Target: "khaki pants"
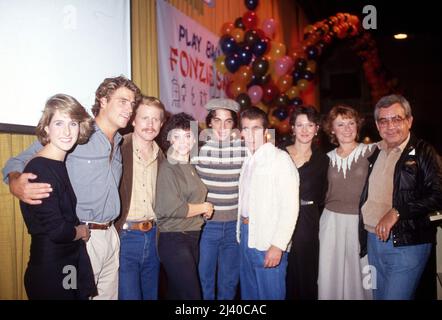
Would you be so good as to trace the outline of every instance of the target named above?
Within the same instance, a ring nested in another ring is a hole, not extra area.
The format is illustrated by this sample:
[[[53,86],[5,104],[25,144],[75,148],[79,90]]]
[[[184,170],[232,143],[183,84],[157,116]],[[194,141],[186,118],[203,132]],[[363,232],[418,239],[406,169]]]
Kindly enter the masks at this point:
[[[87,243],[87,249],[91,262],[98,291],[98,295],[92,298],[94,300],[118,300],[118,283],[119,261],[120,240],[117,232],[113,224],[108,230],[91,230],[91,235],[89,240]]]

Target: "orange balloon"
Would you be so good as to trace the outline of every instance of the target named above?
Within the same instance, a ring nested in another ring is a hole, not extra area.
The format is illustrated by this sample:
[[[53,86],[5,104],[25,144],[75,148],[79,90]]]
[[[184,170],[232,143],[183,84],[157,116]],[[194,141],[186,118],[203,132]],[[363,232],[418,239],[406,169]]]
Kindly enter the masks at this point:
[[[234,76],[234,81],[239,82],[237,83],[242,83],[246,85],[252,80],[253,73],[251,67],[249,66],[241,66]]]
[[[280,122],[276,128],[278,132],[278,133],[282,135],[287,134],[291,132],[291,128],[289,122],[289,118],[286,119]]]
[[[221,36],[226,35],[226,34],[231,35],[231,33],[235,28],[234,24],[230,22],[227,22],[223,24],[221,28],[220,33]]]
[[[230,92],[235,99],[239,94],[244,93],[247,91],[247,88],[245,84],[240,82],[234,81],[230,86]]]
[[[276,60],[286,55],[286,49],[285,44],[272,41],[271,43],[271,47],[268,55],[273,59]]]
[[[308,81],[304,79],[300,79],[302,80],[298,80],[297,85],[298,86],[300,90],[304,90],[306,89],[308,85]]]
[[[255,106],[260,109],[266,113],[268,113],[269,109],[269,107],[263,103],[261,102],[260,102],[255,105]]]
[[[238,43],[243,42],[244,38],[244,31],[240,28],[236,28],[232,30],[230,34],[235,40]]]
[[[275,108],[273,108],[269,110],[268,117],[270,127],[276,128],[277,127],[278,127],[281,121],[272,114]]]
[[[293,78],[291,75],[287,74],[286,74],[282,76],[277,80],[276,85],[279,88],[280,92],[284,92],[284,93],[291,87],[293,82]]]
[[[311,72],[314,73],[315,73],[317,65],[316,61],[312,60],[308,60],[307,63],[307,65],[306,70]]]
[[[291,87],[286,91],[286,95],[291,99],[296,98],[294,97],[299,97],[300,90],[299,89],[297,86],[293,86]]]

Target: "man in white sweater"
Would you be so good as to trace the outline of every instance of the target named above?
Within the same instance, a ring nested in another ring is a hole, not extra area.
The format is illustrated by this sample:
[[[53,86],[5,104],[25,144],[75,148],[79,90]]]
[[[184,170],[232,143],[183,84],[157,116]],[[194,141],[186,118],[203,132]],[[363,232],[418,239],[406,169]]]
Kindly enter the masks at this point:
[[[267,115],[260,109],[254,107],[244,110],[241,114],[241,132],[249,152],[249,156],[242,167],[239,184],[239,203],[237,233],[237,239],[240,244],[240,276],[241,296],[242,300],[281,300],[285,298],[285,282],[287,263],[287,253],[289,249],[292,235],[297,221],[299,206],[299,176],[295,166],[287,153],[266,142],[268,124]]]

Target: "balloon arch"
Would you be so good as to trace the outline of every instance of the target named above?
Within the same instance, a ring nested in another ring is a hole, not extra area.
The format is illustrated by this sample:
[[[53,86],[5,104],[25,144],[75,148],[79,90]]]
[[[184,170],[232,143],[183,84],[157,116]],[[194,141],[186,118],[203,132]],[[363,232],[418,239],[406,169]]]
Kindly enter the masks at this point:
[[[303,104],[302,93],[311,83],[317,73],[319,59],[324,49],[337,39],[351,39],[351,47],[361,59],[366,79],[371,91],[371,96],[374,101],[384,95],[395,91],[395,82],[388,79],[380,61],[376,44],[370,33],[362,29],[359,17],[346,13],[340,13],[305,27],[303,40],[298,49],[288,54],[285,44],[273,41],[277,23],[273,18],[266,18],[258,28],[258,17],[255,11],[259,3],[259,0],[244,0],[245,5],[248,10],[233,22],[227,22],[222,25],[219,44],[223,54],[217,57],[215,62],[217,70],[225,76],[227,82],[226,91],[227,96],[237,101],[244,108],[255,106],[266,112],[271,126],[277,130],[278,134],[283,135],[290,133],[289,116],[296,107]]]

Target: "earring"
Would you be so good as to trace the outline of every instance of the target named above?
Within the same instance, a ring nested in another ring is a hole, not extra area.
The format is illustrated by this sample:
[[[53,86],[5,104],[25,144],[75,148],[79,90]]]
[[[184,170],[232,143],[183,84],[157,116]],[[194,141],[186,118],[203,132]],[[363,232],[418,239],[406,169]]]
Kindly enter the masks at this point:
[[[316,136],[319,134],[315,133],[315,137]]]

